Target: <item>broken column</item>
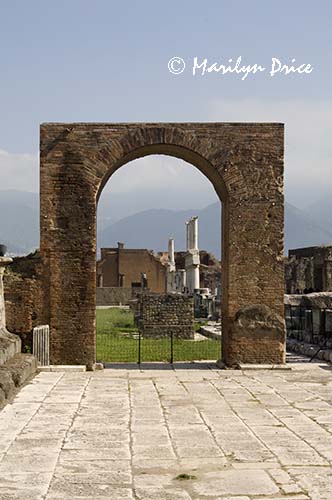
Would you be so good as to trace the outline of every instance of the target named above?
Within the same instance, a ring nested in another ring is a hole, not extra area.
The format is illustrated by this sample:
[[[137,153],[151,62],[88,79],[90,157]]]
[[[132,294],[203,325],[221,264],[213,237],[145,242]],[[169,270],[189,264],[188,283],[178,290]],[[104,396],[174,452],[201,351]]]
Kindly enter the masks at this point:
[[[0,252],[0,365],[2,365],[17,353],[21,351],[21,342],[20,338],[16,335],[9,333],[6,328],[5,303],[4,294],[3,277],[6,266],[12,262],[12,259],[4,256],[5,250],[4,246],[1,245]]]
[[[171,237],[170,239],[169,237],[168,250],[167,274],[167,283],[166,290],[167,288],[167,293],[171,293],[176,291],[176,279],[175,281],[176,269],[174,251],[174,238]]]
[[[187,252],[185,256],[186,282],[186,286],[189,293],[193,294],[195,290],[200,288],[200,280],[199,273],[200,259],[198,245],[198,217],[193,217],[186,223],[187,237]]]

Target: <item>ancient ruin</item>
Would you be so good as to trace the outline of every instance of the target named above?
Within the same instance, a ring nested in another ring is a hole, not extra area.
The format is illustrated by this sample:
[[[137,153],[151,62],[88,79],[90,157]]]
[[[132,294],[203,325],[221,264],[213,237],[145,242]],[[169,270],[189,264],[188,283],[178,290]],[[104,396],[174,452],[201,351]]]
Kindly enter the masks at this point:
[[[297,294],[319,292],[325,292],[332,291],[332,246],[318,246],[314,247],[300,248],[289,251],[288,257],[285,261],[285,290],[287,294]]]
[[[12,262],[11,258],[5,256],[4,246],[2,244],[0,247],[0,410],[6,402],[12,398],[18,388],[24,384],[36,371],[37,367],[37,361],[35,357],[29,354],[21,354],[21,341],[20,337],[8,331],[6,327],[6,315],[4,294],[3,279],[5,268]]]
[[[165,281],[166,271],[159,258],[155,256],[151,250],[126,248],[124,243],[118,243],[117,248],[101,248],[101,257],[97,264],[97,286],[101,288],[111,287],[130,288],[141,287],[141,272],[145,272],[147,276],[148,286],[151,290],[163,294],[166,290]]]
[[[187,293],[193,294],[195,290],[200,289],[200,279],[199,270],[200,262],[198,244],[198,217],[193,217],[186,223],[187,235],[186,242],[187,240],[187,251],[185,255],[186,284]]]
[[[177,288],[176,271],[175,257],[174,248],[174,238],[169,238],[168,249],[168,256],[166,264],[166,289],[167,293],[169,293],[176,292],[178,287]]]
[[[200,255],[198,247],[198,217],[193,217],[188,221],[186,223],[186,252],[184,252],[184,268],[177,268],[176,264],[174,246],[174,238],[169,238],[168,253],[168,259],[166,264],[167,268],[167,293],[188,293],[193,295],[195,291],[200,288]]]
[[[17,353],[21,352],[21,341],[19,337],[9,332],[6,327],[6,320],[5,301],[4,296],[3,277],[6,266],[12,262],[11,258],[4,256],[0,256],[0,365],[4,364]]]
[[[99,196],[107,182],[115,171],[131,160],[151,154],[164,154],[183,159],[199,169],[210,180],[223,204],[222,239],[222,299],[223,359],[228,366],[240,363],[283,363],[285,359],[285,332],[282,327],[284,282],[283,263],[283,124],[273,123],[135,123],[131,124],[103,123],[47,123],[41,125],[40,157],[41,207],[41,254],[43,265],[42,291],[44,299],[41,323],[50,325],[51,364],[84,364],[93,369],[96,357],[95,323],[96,287],[96,209]],[[238,319],[246,316],[249,308],[256,305],[264,307],[259,330],[239,328]],[[279,326],[271,333],[270,318],[277,318],[272,324]]]
[[[194,309],[193,298],[189,296],[177,294],[149,294],[141,293],[138,298],[136,303],[135,320],[142,338],[166,338],[170,339],[175,338],[190,339],[194,339]]]

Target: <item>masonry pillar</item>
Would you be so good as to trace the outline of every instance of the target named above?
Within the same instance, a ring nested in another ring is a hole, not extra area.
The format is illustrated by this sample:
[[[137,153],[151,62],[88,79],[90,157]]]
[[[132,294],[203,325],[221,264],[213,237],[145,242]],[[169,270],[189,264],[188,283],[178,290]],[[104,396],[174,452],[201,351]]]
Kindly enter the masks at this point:
[[[0,328],[2,329],[6,329],[5,305],[4,294],[3,277],[5,269],[5,268],[8,264],[12,262],[12,259],[8,257],[0,257]]]
[[[8,360],[17,353],[21,351],[21,341],[18,336],[8,332],[6,328],[5,303],[4,294],[3,277],[6,266],[12,262],[12,259],[8,257],[0,256],[0,366]]]

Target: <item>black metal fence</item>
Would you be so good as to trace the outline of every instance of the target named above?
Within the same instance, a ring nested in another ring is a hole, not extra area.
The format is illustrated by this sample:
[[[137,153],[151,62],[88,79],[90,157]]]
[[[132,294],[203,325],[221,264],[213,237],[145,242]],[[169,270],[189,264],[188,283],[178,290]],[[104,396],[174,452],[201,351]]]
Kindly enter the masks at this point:
[[[215,361],[221,358],[221,339],[209,338],[205,337],[197,332],[194,339],[182,339],[172,334],[159,338],[145,338],[138,332],[123,333],[103,332],[97,332],[97,360],[108,363],[115,362],[137,363],[150,362],[162,362],[171,363],[183,361],[213,360]]]

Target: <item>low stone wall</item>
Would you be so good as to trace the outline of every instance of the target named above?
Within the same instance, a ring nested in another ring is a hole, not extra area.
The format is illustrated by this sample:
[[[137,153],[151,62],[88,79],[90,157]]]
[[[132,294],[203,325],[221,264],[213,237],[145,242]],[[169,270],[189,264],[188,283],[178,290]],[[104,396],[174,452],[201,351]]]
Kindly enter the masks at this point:
[[[287,348],[297,353],[312,356],[317,352],[320,346],[324,346],[317,356],[319,360],[332,361],[332,293],[328,292],[322,292],[302,295],[285,295],[285,318],[287,330]]]
[[[99,306],[125,305],[129,305],[130,301],[132,298],[132,288],[112,287],[98,287],[96,294],[96,305]]]
[[[33,328],[38,325],[43,324],[43,293],[40,275],[41,271],[41,262],[38,253],[28,256],[14,259],[12,264],[9,265],[4,276],[4,291],[6,311],[6,324],[8,331],[20,336],[22,343],[22,350],[31,352],[32,332]]]
[[[143,294],[137,298],[135,319],[138,326],[139,331],[144,338],[160,338],[169,337],[187,339],[194,339],[194,305],[193,298],[189,296],[176,295],[170,294],[163,295],[155,294]]]
[[[332,309],[332,292],[319,292],[321,293],[301,294],[285,294],[284,300],[286,315],[288,310],[289,306],[298,307],[305,307],[313,309]]]
[[[318,345],[300,341],[292,338],[287,338],[287,350],[291,351],[295,353],[300,354],[307,356],[314,357],[315,360],[320,360],[328,362],[332,362],[332,349],[327,347],[327,346],[320,350]]]
[[[21,353],[21,341],[20,337],[7,331],[6,326],[6,313],[7,305],[4,299],[4,293],[3,278],[5,269],[12,264],[12,259],[0,256],[0,410],[12,398],[20,386],[21,386],[36,372],[37,366],[37,359],[31,355]]]

